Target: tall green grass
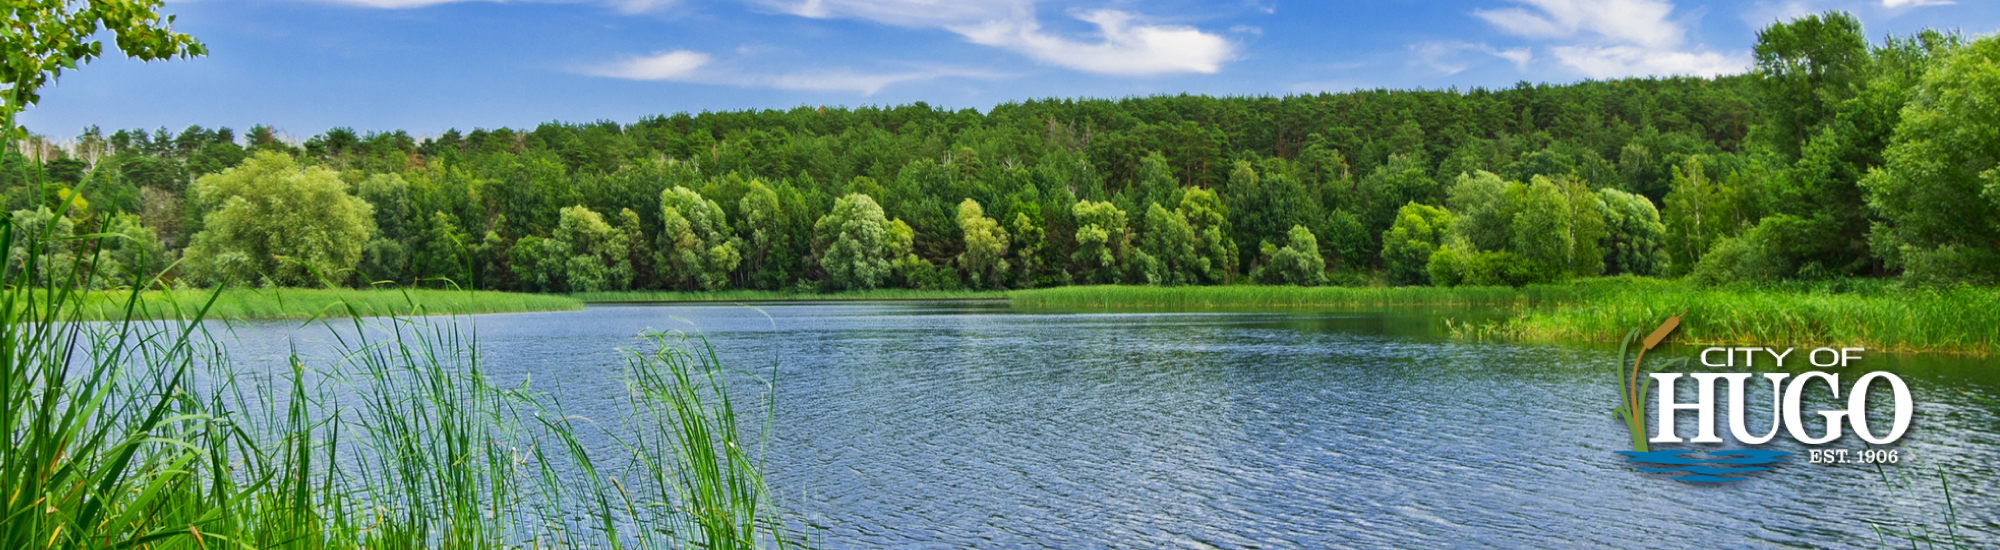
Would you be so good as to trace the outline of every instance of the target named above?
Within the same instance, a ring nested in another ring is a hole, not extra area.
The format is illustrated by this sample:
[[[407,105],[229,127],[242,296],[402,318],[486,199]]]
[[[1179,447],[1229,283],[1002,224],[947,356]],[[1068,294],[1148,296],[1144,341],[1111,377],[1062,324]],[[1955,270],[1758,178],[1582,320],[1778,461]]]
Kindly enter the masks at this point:
[[[1018,307],[1059,308],[1193,308],[1351,306],[1460,306],[1529,305],[1574,297],[1572,289],[1560,286],[1539,286],[1520,289],[1505,287],[1315,287],[1242,285],[1197,287],[1111,286],[1084,286],[1015,291],[1008,294],[1011,304]]]
[[[1965,287],[1949,289],[1902,289],[1878,283],[1711,288],[1670,281],[1614,279],[1580,284],[1576,299],[1549,303],[1526,310],[1514,319],[1472,330],[1505,337],[1546,341],[1615,341],[1633,328],[1652,326],[1673,315],[1686,312],[1679,342],[1701,345],[1855,346],[1884,351],[1941,352],[1988,354],[2000,352],[2000,289]]]
[[[0,289],[0,513],[0,548],[292,549],[675,548],[752,548],[796,546],[799,541],[770,502],[748,427],[738,425],[723,366],[698,340],[651,339],[624,373],[629,387],[622,430],[603,433],[618,452],[591,452],[595,424],[562,412],[561,404],[529,387],[496,388],[484,371],[476,338],[450,318],[424,318],[426,293],[409,293],[407,315],[367,319],[368,306],[339,293],[312,295],[337,300],[334,308],[314,310],[337,339],[337,358],[313,362],[297,355],[271,373],[240,372],[207,337],[202,323],[227,294],[168,294],[177,314],[147,321],[147,290],[126,291],[121,302],[82,294],[77,280],[35,280],[36,262],[48,259],[46,239],[14,234],[12,225],[0,220],[0,251],[21,238],[27,253],[7,259],[6,286]],[[135,290],[158,286],[156,281],[133,281]]]
[[[138,319],[188,318],[197,305],[207,305],[206,319],[309,319],[317,317],[354,315],[369,316],[453,315],[518,312],[576,310],[584,308],[583,302],[566,296],[488,291],[425,289],[380,289],[230,288],[217,293],[207,290],[150,290],[139,293],[133,312]],[[116,320],[126,315],[126,302],[134,293],[127,291],[94,291],[74,294],[81,301],[79,313],[85,320]]]

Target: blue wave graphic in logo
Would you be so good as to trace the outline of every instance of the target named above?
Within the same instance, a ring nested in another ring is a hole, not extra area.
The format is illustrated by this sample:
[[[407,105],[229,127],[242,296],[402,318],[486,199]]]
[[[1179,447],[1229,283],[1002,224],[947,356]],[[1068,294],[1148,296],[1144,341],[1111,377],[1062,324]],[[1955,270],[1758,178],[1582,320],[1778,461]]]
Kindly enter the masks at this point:
[[[1669,450],[1648,452],[1626,451],[1615,451],[1627,456],[1626,463],[1660,464],[1681,467],[1665,468],[1635,467],[1637,470],[1654,473],[1674,474],[1683,472],[1690,475],[1679,475],[1673,478],[1679,481],[1713,483],[1739,481],[1745,477],[1724,477],[1730,474],[1743,474],[1772,469],[1756,465],[1782,463],[1789,452],[1764,450],[1729,450],[1704,452],[1688,450]],[[1688,455],[1706,454],[1708,457],[1692,458]],[[1712,465],[1728,465],[1740,467],[1720,467]]]

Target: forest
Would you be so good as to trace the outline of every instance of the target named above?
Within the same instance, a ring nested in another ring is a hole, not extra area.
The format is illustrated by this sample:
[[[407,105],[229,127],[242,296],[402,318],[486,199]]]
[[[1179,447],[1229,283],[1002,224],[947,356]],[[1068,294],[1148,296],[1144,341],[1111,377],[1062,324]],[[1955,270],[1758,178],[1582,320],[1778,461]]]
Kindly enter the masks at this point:
[[[100,289],[160,280],[175,286],[401,286],[552,292],[683,290],[1024,289],[1080,284],[1209,285],[1525,285],[1623,273],[1715,284],[1866,277],[1919,286],[2000,283],[2000,69],[2000,40],[1932,31],[1872,40],[1850,14],[1830,12],[1771,25],[1758,33],[1753,71],[1719,78],[1645,78],[1463,90],[1363,91],[1278,97],[1163,96],[1117,99],[1047,99],[952,111],[926,105],[688,113],[639,120],[445,132],[429,137],[336,128],[296,141],[269,127],[102,130],[92,126],[71,140],[32,135],[4,154],[0,197],[17,231],[122,237],[68,240],[34,278],[74,277]]]

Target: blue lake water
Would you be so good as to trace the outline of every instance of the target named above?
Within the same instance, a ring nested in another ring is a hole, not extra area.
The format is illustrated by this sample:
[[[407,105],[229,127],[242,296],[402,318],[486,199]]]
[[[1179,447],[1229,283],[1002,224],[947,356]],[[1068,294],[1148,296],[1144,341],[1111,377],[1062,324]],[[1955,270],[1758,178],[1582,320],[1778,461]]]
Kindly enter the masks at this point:
[[[1991,358],[1870,354],[1844,384],[1870,369],[1895,371],[1908,382],[1916,401],[1914,422],[1892,466],[1807,464],[1806,449],[1783,436],[1762,448],[1795,453],[1771,469],[1728,483],[1691,483],[1633,469],[1616,451],[1630,450],[1628,433],[1610,413],[1617,400],[1612,351],[1601,347],[1471,343],[1444,336],[1443,318],[1478,312],[1301,310],[1269,312],[1078,312],[1021,310],[990,302],[594,306],[584,311],[476,316],[459,322],[475,330],[487,369],[503,386],[523,382],[559,397],[577,414],[614,414],[626,349],[643,349],[645,330],[679,330],[704,335],[727,365],[776,376],[768,482],[785,508],[827,548],[1606,548],[1879,548],[1877,528],[1950,530],[1942,482],[1949,483],[1959,535],[1982,547],[2000,545],[2000,414],[1973,396],[2000,399],[2000,377]],[[291,323],[238,323],[224,340],[239,365],[281,365],[291,349],[313,350],[328,332]],[[1821,448],[1857,451],[1868,447],[1851,435]],[[1742,449],[1734,442],[1695,450]]]

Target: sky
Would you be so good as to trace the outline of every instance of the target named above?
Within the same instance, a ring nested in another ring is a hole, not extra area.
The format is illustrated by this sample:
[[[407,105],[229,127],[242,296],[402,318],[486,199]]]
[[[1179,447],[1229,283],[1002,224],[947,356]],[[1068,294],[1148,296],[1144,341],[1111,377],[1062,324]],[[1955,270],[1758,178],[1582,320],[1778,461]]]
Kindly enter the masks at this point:
[[[1283,95],[1381,88],[1463,89],[1650,75],[1718,75],[1747,71],[1757,29],[1777,20],[1836,8],[1858,16],[1872,40],[1936,27],[1981,37],[2000,29],[2000,0],[1806,0],[1730,2],[1679,0],[1379,0],[1375,1],[1185,0],[176,0],[164,5],[176,28],[208,44],[208,57],[147,63],[125,59],[107,44],[107,56],[61,77],[21,119],[32,131],[60,138],[77,135],[86,125],[114,129],[269,125],[297,140],[337,127],[432,136],[451,128],[532,127],[544,122],[636,121],[644,117],[684,112],[907,104],[986,110],[997,104],[1043,98],[1114,98],[1162,94]]]

